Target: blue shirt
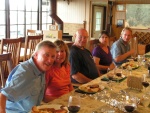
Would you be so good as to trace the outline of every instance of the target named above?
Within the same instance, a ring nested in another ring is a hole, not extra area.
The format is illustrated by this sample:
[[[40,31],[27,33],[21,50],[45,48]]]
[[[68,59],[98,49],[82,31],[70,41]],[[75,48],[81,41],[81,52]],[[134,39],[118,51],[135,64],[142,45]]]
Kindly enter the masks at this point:
[[[113,43],[112,47],[111,48],[111,52],[113,60],[115,64],[115,65],[119,66],[123,63],[127,62],[127,60],[128,58],[120,62],[115,62],[114,59],[119,56],[126,53],[126,52],[130,51],[130,47],[129,43],[125,44],[124,43],[122,38],[120,38],[120,39]],[[129,55],[129,57],[130,57],[130,56]]]
[[[20,64],[14,68],[8,77],[5,87],[2,90],[1,88],[1,93],[7,97],[6,106],[6,112],[9,113],[25,113],[29,112],[34,105],[39,105],[43,98],[45,86],[45,75],[44,73],[39,71],[39,70],[34,63],[33,59],[31,57],[30,59]]]

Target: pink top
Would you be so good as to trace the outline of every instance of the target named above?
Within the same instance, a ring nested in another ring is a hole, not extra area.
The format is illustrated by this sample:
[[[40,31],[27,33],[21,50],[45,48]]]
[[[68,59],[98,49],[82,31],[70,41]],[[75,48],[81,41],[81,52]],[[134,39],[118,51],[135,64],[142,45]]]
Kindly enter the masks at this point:
[[[70,75],[70,66],[69,64],[65,67],[65,66],[60,67],[62,68],[55,67],[57,66],[52,66],[50,70],[46,73],[46,83],[47,87],[45,93],[45,95],[51,96],[58,97],[62,95],[70,92],[73,88],[71,84]]]

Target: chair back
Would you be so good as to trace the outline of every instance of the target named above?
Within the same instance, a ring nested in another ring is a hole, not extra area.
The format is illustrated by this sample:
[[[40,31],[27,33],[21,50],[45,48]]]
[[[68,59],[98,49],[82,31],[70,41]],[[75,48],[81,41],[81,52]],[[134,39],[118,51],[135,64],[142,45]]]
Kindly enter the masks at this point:
[[[8,74],[12,71],[13,67],[11,53],[6,53],[4,54],[0,54],[0,70],[1,84],[2,89],[3,88],[5,84],[5,78],[4,80],[6,70],[7,72],[10,72]],[[7,70],[8,68],[8,71]]]
[[[27,35],[29,36],[42,35],[43,35],[43,31],[41,30],[35,30],[27,29]]]
[[[145,47],[145,53],[146,53],[150,52],[150,44],[147,44]]]
[[[1,47],[0,54],[2,54],[10,52],[12,55],[13,66],[15,66],[19,64],[20,58],[20,53],[22,41],[22,38],[16,38],[14,39],[2,39],[1,42]]]
[[[22,61],[25,61],[29,59],[32,55],[34,51],[37,44],[41,41],[42,41],[43,37],[43,35],[39,35],[35,36],[27,36],[25,40],[25,47],[24,56],[24,60]]]

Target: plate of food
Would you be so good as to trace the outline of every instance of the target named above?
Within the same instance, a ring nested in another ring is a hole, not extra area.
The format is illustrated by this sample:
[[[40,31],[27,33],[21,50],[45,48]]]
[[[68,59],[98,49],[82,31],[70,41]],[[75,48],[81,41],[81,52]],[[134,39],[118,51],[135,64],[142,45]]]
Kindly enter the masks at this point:
[[[137,57],[133,57],[126,59],[130,62],[131,61],[137,61]]]
[[[69,113],[68,109],[66,108],[68,107],[62,106],[64,105],[54,104],[48,104],[50,105],[47,104],[45,105],[37,106],[33,106],[31,112],[32,113]]]
[[[121,74],[121,76],[113,76],[110,80],[110,77],[106,76],[105,76],[102,78],[100,79],[103,81],[110,81],[111,80],[117,82],[121,82],[127,78],[125,75]]]
[[[76,92],[82,93],[93,94],[98,92],[104,89],[104,86],[99,86],[99,84],[93,84],[87,85],[88,84],[80,86],[79,86]]]
[[[133,70],[139,68],[139,66],[137,62],[126,62],[128,63],[123,63],[121,66],[121,68],[126,69]]]

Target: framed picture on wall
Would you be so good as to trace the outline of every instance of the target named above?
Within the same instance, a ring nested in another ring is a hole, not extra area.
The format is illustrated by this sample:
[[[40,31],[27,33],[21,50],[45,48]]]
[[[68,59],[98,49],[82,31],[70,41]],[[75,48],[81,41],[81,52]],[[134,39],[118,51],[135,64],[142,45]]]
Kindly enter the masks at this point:
[[[124,27],[124,20],[122,19],[118,19],[117,22],[117,27]]]
[[[123,4],[119,5],[116,6],[118,12],[119,11],[125,11],[125,5],[121,5]]]

